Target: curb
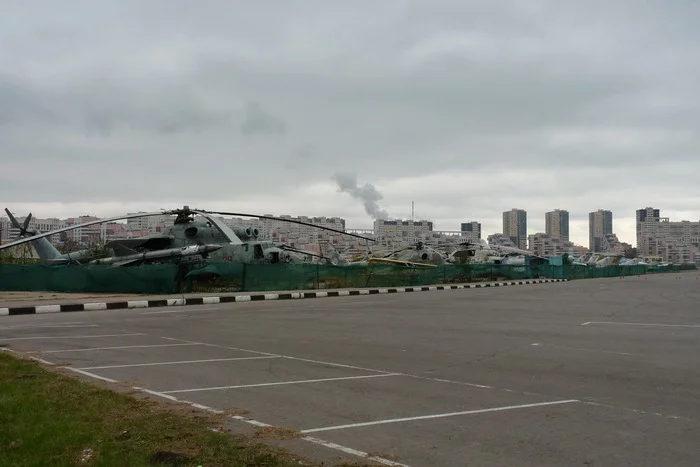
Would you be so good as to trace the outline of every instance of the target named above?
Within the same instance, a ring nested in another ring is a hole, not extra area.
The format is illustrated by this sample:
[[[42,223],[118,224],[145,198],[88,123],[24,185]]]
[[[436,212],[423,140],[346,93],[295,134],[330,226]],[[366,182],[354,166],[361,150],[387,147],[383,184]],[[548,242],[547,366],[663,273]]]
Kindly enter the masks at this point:
[[[67,312],[93,311],[123,309],[148,308],[175,306],[204,305],[241,302],[300,299],[365,295],[410,292],[496,287],[518,285],[561,282],[566,282],[568,279],[539,279],[535,280],[509,281],[501,282],[452,285],[418,286],[414,287],[379,288],[332,291],[272,293],[263,293],[246,295],[200,297],[126,301],[45,305],[21,307],[0,308],[0,316],[10,316]]]

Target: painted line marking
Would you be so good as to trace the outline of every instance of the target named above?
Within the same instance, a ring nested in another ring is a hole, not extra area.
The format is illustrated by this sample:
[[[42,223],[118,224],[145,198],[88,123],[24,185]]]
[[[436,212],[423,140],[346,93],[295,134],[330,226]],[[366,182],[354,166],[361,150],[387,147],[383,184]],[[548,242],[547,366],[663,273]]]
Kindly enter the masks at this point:
[[[630,408],[611,405],[589,401],[581,401],[582,403],[595,406],[604,407],[610,409],[614,409],[628,411],[639,414],[656,416],[666,418],[678,420],[692,421],[694,422],[695,420],[685,417],[673,415],[664,414],[656,412],[651,412],[638,409],[634,409]]]
[[[548,406],[580,402],[579,400],[562,400],[557,401],[518,405],[474,410],[439,414],[420,416],[391,419],[380,420],[368,422],[324,427],[320,428],[301,430],[301,433],[311,433],[352,428],[378,425],[383,424],[405,422],[411,421],[451,417],[463,415],[476,414],[503,411],[528,408]]]
[[[167,310],[153,311],[143,312],[140,314],[145,315],[165,314],[174,313],[180,313],[195,312],[200,313],[206,311],[231,310],[231,307],[212,307],[214,308],[207,307],[203,307],[200,305],[188,305],[196,308],[175,309],[171,310]]]
[[[567,350],[571,350],[589,352],[603,353],[610,354],[630,356],[640,356],[639,354],[635,354],[623,352],[603,350],[573,347],[553,345],[547,344],[538,343],[534,343],[530,346],[541,347],[548,347]]]
[[[42,351],[42,353],[52,353],[75,352],[97,351],[106,350],[116,350],[138,348],[145,348],[166,347],[183,346],[200,345],[193,343],[182,343],[178,344],[167,344],[145,345],[120,346],[104,347],[93,348],[73,349],[68,349],[54,350]]]
[[[580,325],[601,324],[622,325],[639,326],[643,326],[674,327],[700,328],[700,325],[678,324],[672,324],[650,323],[643,323],[621,322],[607,322],[590,321]]]
[[[118,337],[141,336],[148,335],[144,333],[129,333],[127,334],[118,334],[96,335],[90,335],[68,336],[39,336],[25,337],[5,338],[1,339],[4,341],[27,340],[54,339],[71,339],[94,338]]]
[[[334,443],[329,442],[313,437],[307,436],[300,439],[319,445],[348,454],[367,459],[385,465],[395,467],[410,467],[408,465],[375,456],[371,456],[369,453],[357,450]],[[185,404],[195,408],[216,414],[223,414],[225,411],[212,408],[208,406],[177,398],[173,396],[160,392],[132,385],[132,389],[175,402]],[[80,369],[64,366],[63,368],[96,379],[112,383],[119,383],[117,381],[88,372]],[[274,426],[252,419],[247,418],[237,415],[230,418],[258,427],[269,427]],[[44,360],[39,360],[43,363],[50,365],[55,365]],[[0,348],[0,352],[4,350],[15,353],[10,349]]]
[[[80,328],[95,327],[99,327],[99,325],[93,324],[59,324],[57,325],[26,325],[4,326],[0,326],[0,330],[6,330],[33,329],[35,328],[39,329],[50,328]]]
[[[207,359],[199,360],[177,361],[163,362],[149,363],[135,364],[113,365],[104,366],[82,367],[79,369],[84,370],[110,369],[119,368],[144,367],[149,366],[171,365],[201,363],[233,361],[250,360],[278,358],[280,357],[266,356],[256,356],[254,357],[241,357],[229,358]]]
[[[114,383],[118,383],[118,381],[110,378],[104,377],[79,369],[70,367],[71,366],[64,366],[61,368],[65,369],[93,378],[107,382]]]
[[[260,355],[279,357],[285,357],[281,355],[270,353],[251,350],[233,347],[216,344],[204,343],[205,342],[192,341],[184,339],[173,338],[169,337],[160,337],[163,339],[180,342],[187,343],[191,345],[199,345],[225,349],[229,350],[233,350]]]
[[[381,370],[345,364],[341,364],[323,361],[289,356],[281,355],[281,357],[291,360],[300,361],[317,364],[333,366],[341,368],[354,369],[356,370],[367,371],[389,375],[396,375],[409,376],[399,373]]]
[[[362,379],[393,376],[399,376],[399,373],[390,373],[388,374],[380,374],[356,376],[344,377],[329,378],[306,380],[286,381],[278,382],[241,385],[215,387],[186,389],[182,390],[162,391],[165,394],[183,393],[192,392],[219,390],[259,387],[298,384],[347,380]]]
[[[305,362],[350,369],[373,372],[381,374],[388,374],[413,378],[422,380],[446,383],[485,389],[490,389],[535,396],[545,396],[544,394],[534,393],[493,387],[474,383],[437,378],[397,372],[393,372],[366,367],[331,362],[304,358],[278,354],[273,354],[252,350],[215,344],[190,341],[182,339],[167,337],[161,337],[164,339],[226,349],[252,353],[262,355],[277,356],[286,359]]]
[[[308,436],[300,439],[345,453],[370,460],[380,464],[395,467],[411,467],[405,464],[375,456],[370,456],[368,453],[330,442],[313,437]]]
[[[380,464],[395,467],[410,467],[408,465],[371,455],[366,452],[357,450],[310,436],[307,436],[300,439],[319,445],[348,454],[374,461]],[[133,386],[132,389],[140,391],[153,396],[163,398],[170,401],[183,404],[215,414],[223,414],[225,411],[216,409],[200,404],[177,398],[173,396],[149,389]],[[111,383],[118,383],[117,381],[94,374],[80,369],[64,366],[64,368],[89,377]],[[258,427],[271,427],[272,425],[255,420],[236,415],[230,418]],[[0,351],[15,352],[10,349],[0,348]],[[53,363],[38,359],[48,365],[54,365]]]
[[[54,366],[54,363],[44,360],[38,357],[32,356],[27,357],[31,360],[39,362],[49,366]],[[18,354],[16,351],[8,348],[2,347],[0,347],[0,351],[3,351],[11,353]]]

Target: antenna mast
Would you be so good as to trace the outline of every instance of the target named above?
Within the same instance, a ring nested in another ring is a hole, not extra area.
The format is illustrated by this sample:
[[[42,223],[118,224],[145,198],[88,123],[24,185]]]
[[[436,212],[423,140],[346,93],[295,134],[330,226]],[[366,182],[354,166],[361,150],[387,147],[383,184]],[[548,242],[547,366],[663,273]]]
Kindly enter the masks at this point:
[[[411,205],[412,203],[411,218],[412,222],[414,222],[414,201],[412,201]]]

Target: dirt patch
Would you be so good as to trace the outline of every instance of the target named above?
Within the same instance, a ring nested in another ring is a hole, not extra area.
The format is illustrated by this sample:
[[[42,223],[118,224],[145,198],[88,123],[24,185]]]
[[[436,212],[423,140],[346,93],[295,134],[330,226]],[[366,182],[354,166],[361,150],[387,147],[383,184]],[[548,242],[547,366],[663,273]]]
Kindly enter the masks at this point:
[[[227,415],[234,416],[242,416],[249,415],[250,411],[249,410],[235,407],[230,407],[224,410],[224,411]]]
[[[302,435],[299,431],[291,429],[279,427],[266,427],[257,429],[254,433],[252,437],[255,439],[274,440],[285,440],[294,439],[302,437]]]
[[[65,293],[43,292],[32,292],[18,291],[14,292],[4,291],[0,293],[0,300],[7,301],[34,300],[69,300],[74,299],[76,300],[98,298],[102,299],[109,298],[132,297],[139,297],[144,295],[132,294],[104,294],[94,293],[90,294],[82,293]]]

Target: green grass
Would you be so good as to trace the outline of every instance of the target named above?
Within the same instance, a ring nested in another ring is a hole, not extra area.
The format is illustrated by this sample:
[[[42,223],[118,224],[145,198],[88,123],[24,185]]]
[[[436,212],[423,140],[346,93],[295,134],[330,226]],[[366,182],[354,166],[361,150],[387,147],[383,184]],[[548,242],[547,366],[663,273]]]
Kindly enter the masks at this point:
[[[235,436],[221,431],[225,422],[225,417],[205,413],[181,406],[177,409],[155,401],[114,392],[44,368],[36,362],[19,358],[0,351],[0,463],[4,466],[113,466],[117,467],[164,466],[216,466],[275,467],[300,466],[299,460],[284,452],[250,438]],[[89,460],[80,460],[85,454],[89,454]]]

